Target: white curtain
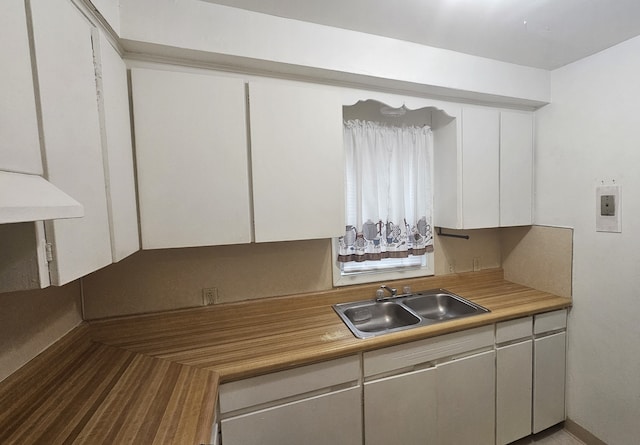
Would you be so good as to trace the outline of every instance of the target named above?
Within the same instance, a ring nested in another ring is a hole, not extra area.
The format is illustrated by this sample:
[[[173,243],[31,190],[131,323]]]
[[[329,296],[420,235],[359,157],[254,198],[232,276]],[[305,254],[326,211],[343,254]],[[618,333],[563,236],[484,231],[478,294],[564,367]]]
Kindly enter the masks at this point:
[[[352,120],[344,122],[344,139],[346,158],[346,223],[345,234],[339,238],[339,261],[344,262],[406,257],[410,255],[421,255],[433,250],[432,223],[432,165],[433,137],[429,126],[392,126],[367,121]]]

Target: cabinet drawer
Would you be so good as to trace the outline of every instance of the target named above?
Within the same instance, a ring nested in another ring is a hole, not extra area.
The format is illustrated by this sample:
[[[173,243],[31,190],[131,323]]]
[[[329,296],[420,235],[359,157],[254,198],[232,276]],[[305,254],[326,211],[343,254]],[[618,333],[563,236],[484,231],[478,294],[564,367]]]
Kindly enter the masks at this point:
[[[293,369],[264,375],[224,384],[220,388],[220,403],[221,413],[225,413],[321,389],[349,382],[358,380],[360,369],[359,358],[354,356],[344,358]]]
[[[362,402],[361,387],[342,390],[261,410],[221,421],[222,441],[225,445],[322,445],[326,444],[349,445],[362,443]]]
[[[512,341],[532,336],[533,317],[527,317],[518,319],[497,323],[496,328],[496,343],[498,344]]]
[[[364,353],[364,376],[367,377],[416,365],[447,357],[461,354],[485,347],[493,346],[495,338],[492,325],[467,330],[405,344]]]
[[[534,334],[540,334],[546,332],[563,329],[565,329],[567,324],[567,311],[565,309],[541,314],[535,316],[534,327]]]

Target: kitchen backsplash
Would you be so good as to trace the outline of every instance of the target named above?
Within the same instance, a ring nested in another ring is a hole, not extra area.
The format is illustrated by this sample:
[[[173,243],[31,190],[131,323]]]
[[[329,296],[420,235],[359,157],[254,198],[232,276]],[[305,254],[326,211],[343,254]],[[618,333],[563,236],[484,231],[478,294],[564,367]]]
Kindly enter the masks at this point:
[[[82,322],[81,313],[80,282],[78,280],[61,287],[51,287],[41,290],[35,290],[0,293],[0,382],[8,376]]]
[[[327,290],[332,288],[331,265],[331,245],[329,240],[304,241],[141,251],[118,263],[109,266],[83,278],[84,318],[90,319],[199,306],[203,305],[203,288],[212,289],[211,297],[220,303],[275,296]],[[570,294],[571,234],[569,229],[526,227],[520,228],[470,230],[457,232],[470,235],[469,240],[454,238],[436,237],[435,270],[436,275],[484,269],[504,266],[508,279],[530,285],[545,284],[565,283],[554,287],[560,295]],[[535,280],[530,277],[540,270],[546,270],[547,278]],[[568,268],[548,268],[549,264],[568,264]]]
[[[528,226],[526,227],[514,227],[501,229],[501,248],[502,266],[507,280],[552,293],[561,296],[572,297],[573,237],[573,229],[544,226]]]

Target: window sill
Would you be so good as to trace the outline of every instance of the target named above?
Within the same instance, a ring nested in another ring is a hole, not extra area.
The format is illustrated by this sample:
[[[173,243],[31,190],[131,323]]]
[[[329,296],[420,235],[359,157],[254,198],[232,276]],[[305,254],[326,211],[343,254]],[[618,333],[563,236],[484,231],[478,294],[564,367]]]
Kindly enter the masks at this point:
[[[427,253],[426,265],[418,267],[414,266],[403,269],[393,269],[343,274],[336,260],[338,251],[337,239],[332,239],[332,265],[333,285],[337,287],[359,284],[372,283],[421,277],[434,276],[434,271],[433,260],[434,256],[433,253]]]

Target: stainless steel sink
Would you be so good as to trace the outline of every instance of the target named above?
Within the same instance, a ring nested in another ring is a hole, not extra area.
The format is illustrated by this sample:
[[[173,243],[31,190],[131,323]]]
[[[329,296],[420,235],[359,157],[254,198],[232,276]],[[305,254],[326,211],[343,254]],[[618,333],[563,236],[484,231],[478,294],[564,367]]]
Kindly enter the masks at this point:
[[[450,320],[489,312],[489,310],[444,289],[434,289],[409,294],[405,294],[379,300],[370,300],[337,304],[332,307],[357,338],[367,338],[398,331],[444,322]]]
[[[403,304],[410,308],[423,317],[432,320],[444,320],[464,317],[478,313],[487,312],[486,309],[456,295],[442,290],[435,291],[437,292],[430,291],[418,293],[403,299]]]
[[[367,333],[378,332],[387,332],[399,328],[419,323],[421,319],[400,305],[390,301],[384,302],[367,302],[346,308],[343,313],[348,322],[359,331]]]

